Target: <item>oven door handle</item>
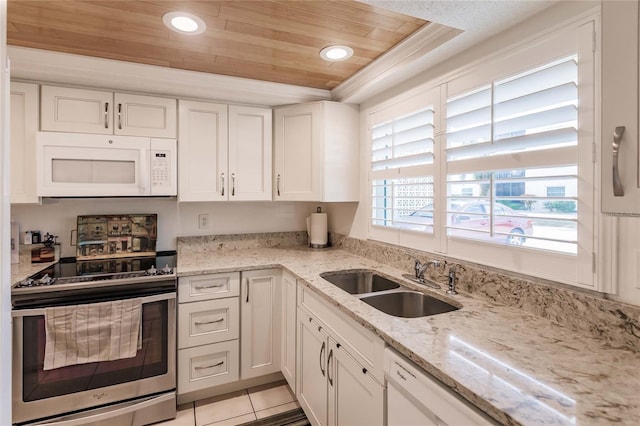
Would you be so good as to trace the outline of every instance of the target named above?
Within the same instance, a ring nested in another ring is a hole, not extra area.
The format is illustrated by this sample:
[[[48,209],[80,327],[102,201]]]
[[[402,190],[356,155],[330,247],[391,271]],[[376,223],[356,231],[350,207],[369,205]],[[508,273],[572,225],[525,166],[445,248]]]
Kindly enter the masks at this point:
[[[145,408],[152,407],[157,404],[168,401],[176,397],[174,392],[148,398],[141,401],[132,401],[128,403],[120,405],[116,405],[115,409],[99,411],[94,413],[79,413],[75,415],[67,416],[60,420],[53,419],[45,424],[49,426],[80,426],[89,423],[94,424],[102,421],[115,420],[117,417],[132,413]]]
[[[169,292],[155,295],[147,296],[141,298],[141,302],[143,305],[149,303],[166,300],[176,300],[176,292]],[[46,308],[42,307],[43,308],[24,309],[12,310],[12,317],[16,318],[28,316],[35,316],[44,315]],[[89,303],[81,303],[84,304],[91,304]]]

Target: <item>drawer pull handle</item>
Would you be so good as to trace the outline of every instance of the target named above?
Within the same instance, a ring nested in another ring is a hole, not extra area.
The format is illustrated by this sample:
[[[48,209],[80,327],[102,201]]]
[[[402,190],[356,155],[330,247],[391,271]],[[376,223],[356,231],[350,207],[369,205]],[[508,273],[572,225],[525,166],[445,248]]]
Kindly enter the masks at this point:
[[[224,361],[221,361],[215,364],[203,366],[195,366],[194,369],[197,370],[209,369],[210,368],[218,367],[224,364]]]
[[[224,321],[224,318],[220,318],[215,320],[201,321],[195,321],[194,324],[197,325],[201,325],[217,323]]]
[[[215,288],[220,288],[224,286],[224,284],[217,284],[213,285],[197,285],[193,287],[198,290],[204,289]]]
[[[416,379],[416,377],[412,372],[405,368],[401,365],[396,363],[396,366],[415,379]],[[400,373],[397,374],[400,375]]]

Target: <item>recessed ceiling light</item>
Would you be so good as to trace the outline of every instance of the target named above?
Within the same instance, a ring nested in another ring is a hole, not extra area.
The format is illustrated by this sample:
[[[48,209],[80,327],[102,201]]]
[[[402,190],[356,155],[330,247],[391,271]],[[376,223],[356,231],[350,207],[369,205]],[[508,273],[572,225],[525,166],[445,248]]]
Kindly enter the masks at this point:
[[[203,33],[206,29],[206,25],[202,19],[192,14],[185,12],[177,12],[169,12],[163,16],[163,23],[170,29],[176,32],[183,34],[195,35]]]
[[[334,45],[323,48],[320,52],[320,57],[327,61],[340,61],[345,60],[349,58],[353,55],[353,49],[347,46],[341,45]]]

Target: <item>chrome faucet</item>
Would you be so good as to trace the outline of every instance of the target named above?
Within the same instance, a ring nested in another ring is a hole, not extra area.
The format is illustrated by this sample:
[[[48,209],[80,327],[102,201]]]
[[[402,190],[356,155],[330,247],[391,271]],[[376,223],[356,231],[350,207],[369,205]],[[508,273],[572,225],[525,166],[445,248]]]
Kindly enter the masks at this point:
[[[453,265],[449,268],[448,279],[448,290],[445,292],[450,295],[454,295],[458,294],[458,293],[455,288],[456,273],[457,265]]]
[[[427,261],[423,263],[421,263],[418,259],[414,259],[415,263],[415,278],[419,280],[424,280],[424,275],[430,265],[432,265],[436,267],[440,266],[440,262],[437,260]]]

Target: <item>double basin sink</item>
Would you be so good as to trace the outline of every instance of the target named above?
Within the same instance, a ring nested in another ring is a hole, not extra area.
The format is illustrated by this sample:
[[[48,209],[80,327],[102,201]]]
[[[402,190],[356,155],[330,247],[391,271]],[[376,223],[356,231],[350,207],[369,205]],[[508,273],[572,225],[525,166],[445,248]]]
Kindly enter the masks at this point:
[[[436,298],[410,289],[391,279],[384,277],[373,271],[365,270],[349,270],[345,271],[326,272],[319,276],[350,294],[356,295],[359,299],[373,307],[389,315],[406,318],[415,318],[429,316],[453,311],[460,308]]]

